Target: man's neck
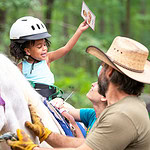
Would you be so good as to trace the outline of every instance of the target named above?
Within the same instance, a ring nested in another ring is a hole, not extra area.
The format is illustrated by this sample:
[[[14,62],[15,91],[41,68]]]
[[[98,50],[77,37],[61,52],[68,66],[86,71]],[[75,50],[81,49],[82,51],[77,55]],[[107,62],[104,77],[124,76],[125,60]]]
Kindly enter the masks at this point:
[[[129,96],[130,95],[122,91],[118,90],[118,87],[111,83],[110,82],[108,90],[106,94],[106,98],[108,103],[108,107],[109,106],[117,102],[125,97]]]
[[[104,104],[98,104],[100,105],[95,104],[97,105],[93,105],[94,111],[95,109],[96,117],[97,119],[99,116],[106,107]]]

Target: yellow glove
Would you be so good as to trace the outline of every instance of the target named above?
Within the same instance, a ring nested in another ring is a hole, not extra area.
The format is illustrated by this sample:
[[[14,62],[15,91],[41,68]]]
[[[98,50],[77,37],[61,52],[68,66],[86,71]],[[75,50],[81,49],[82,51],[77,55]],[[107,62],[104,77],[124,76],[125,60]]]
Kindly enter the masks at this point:
[[[12,147],[13,150],[32,150],[33,148],[39,146],[35,144],[34,144],[29,137],[23,130],[19,129],[17,129],[17,134],[19,141],[13,141],[9,140],[7,141],[8,145]]]
[[[41,121],[40,117],[37,115],[35,110],[33,106],[29,105],[29,107],[31,115],[33,122],[33,124],[27,121],[25,122],[25,126],[33,131],[35,135],[39,137],[40,142],[43,142],[46,138],[47,140],[47,137],[53,132],[47,128],[46,129]]]

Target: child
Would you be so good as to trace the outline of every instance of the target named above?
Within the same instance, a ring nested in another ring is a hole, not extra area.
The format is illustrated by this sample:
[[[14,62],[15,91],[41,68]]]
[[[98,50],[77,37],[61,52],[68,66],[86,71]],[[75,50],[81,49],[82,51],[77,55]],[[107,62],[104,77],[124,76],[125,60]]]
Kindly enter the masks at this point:
[[[74,46],[78,40],[84,30],[85,31],[88,27],[88,26],[85,21],[82,23],[80,25],[73,36],[64,47],[62,47],[55,51],[48,52],[48,47],[50,46],[50,42],[47,38],[51,36],[48,32],[44,24],[37,18],[31,17],[32,16],[27,16],[19,19],[13,24],[10,30],[10,38],[11,42],[10,47],[10,54],[15,57],[16,60],[22,60],[18,65],[19,68],[24,75],[32,84],[36,91],[40,93],[40,94],[48,99],[51,99],[56,97],[56,88],[54,85],[54,76],[52,72],[50,70],[50,63],[62,57],[68,53]]]

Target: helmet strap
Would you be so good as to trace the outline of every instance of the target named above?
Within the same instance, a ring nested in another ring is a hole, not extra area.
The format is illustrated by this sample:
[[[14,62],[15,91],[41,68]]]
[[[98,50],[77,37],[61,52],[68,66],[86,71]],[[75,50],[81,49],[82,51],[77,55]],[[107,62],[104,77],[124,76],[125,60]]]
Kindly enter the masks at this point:
[[[36,59],[31,56],[27,56],[33,59],[34,61],[32,64],[31,68],[30,73],[31,74],[34,68],[35,61],[36,62],[40,62],[40,61]]]

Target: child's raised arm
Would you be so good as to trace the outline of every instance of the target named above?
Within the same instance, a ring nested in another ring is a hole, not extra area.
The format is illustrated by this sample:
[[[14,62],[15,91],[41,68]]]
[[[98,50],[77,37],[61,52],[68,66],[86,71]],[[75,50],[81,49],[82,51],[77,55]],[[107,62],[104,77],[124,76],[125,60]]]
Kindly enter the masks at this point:
[[[55,51],[50,52],[46,55],[48,55],[48,61],[49,63],[62,57],[68,53],[74,46],[83,32],[84,31],[90,26],[85,22],[87,21],[85,21],[81,23],[75,33],[72,37],[67,43],[65,46],[60,48]]]

